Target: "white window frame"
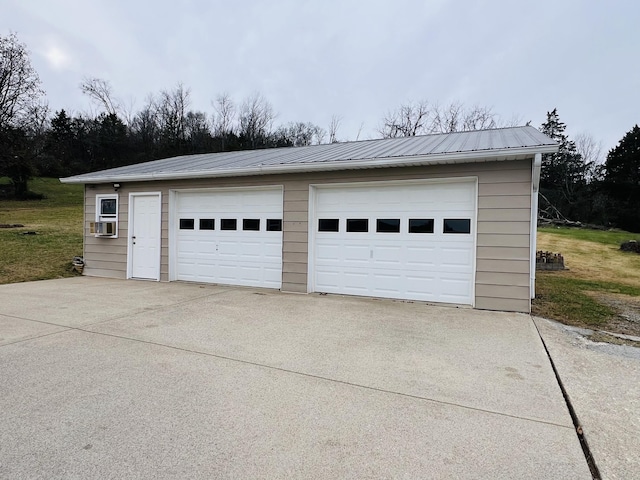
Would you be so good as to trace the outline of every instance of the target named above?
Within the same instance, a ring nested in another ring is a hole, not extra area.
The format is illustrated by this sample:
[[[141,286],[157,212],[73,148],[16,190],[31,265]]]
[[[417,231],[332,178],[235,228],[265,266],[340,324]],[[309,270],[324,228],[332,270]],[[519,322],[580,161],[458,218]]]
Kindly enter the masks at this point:
[[[118,238],[118,229],[119,207],[119,196],[116,192],[116,194],[96,194],[95,222],[115,222],[115,234],[110,236],[100,236],[103,238]],[[109,214],[105,215],[101,214],[101,200],[116,200],[116,210],[115,214]]]

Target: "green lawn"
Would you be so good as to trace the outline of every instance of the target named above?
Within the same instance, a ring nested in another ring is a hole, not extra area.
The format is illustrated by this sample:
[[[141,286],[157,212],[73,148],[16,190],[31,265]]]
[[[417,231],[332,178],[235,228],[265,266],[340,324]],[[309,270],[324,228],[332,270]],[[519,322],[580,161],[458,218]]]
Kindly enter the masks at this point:
[[[537,230],[543,233],[549,233],[574,239],[587,241],[609,245],[614,245],[618,246],[623,242],[634,239],[640,242],[640,234],[636,234],[618,230],[603,231],[599,230],[585,229],[566,227],[542,227]]]
[[[571,325],[591,327],[605,327],[616,313],[614,309],[598,300],[594,294],[619,294],[633,296],[640,296],[640,288],[612,282],[592,281],[584,280],[572,277],[570,272],[538,272],[536,283],[536,298],[533,304],[533,313],[537,315],[558,320]]]
[[[74,276],[71,267],[73,256],[82,256],[83,194],[83,185],[62,185],[58,179],[46,178],[36,178],[29,182],[29,190],[46,196],[41,200],[15,201],[0,200],[0,224],[23,224],[23,228],[0,228],[0,284]],[[36,231],[35,235],[23,234]],[[0,183],[6,183],[6,179],[0,179]]]
[[[539,271],[536,275],[536,298],[533,303],[533,314],[579,326],[616,330],[616,311],[607,300],[614,299],[618,302],[636,302],[640,294],[640,255],[630,252],[619,251],[619,247],[622,242],[632,239],[639,239],[639,235],[621,231],[606,231],[570,228],[555,228],[545,227],[538,230],[538,249],[563,253],[568,271]]]

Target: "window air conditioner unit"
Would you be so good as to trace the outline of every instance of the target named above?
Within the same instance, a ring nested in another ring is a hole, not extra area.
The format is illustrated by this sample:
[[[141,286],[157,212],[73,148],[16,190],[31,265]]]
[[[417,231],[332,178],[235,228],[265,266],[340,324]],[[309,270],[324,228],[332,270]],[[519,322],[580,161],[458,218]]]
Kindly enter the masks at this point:
[[[95,236],[116,236],[116,222],[90,222],[90,233],[95,234]]]

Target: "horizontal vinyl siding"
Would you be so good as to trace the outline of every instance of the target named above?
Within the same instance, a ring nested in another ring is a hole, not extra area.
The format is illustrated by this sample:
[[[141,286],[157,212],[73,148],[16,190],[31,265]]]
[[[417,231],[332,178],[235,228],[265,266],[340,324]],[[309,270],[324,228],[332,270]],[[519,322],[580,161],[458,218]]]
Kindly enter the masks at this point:
[[[505,297],[499,298],[477,296],[475,308],[479,309],[520,312],[528,313],[530,309],[530,303],[529,299],[504,298]]]
[[[498,195],[488,195],[479,197],[479,209],[501,209],[505,208],[505,200],[504,196]],[[531,195],[514,195],[509,198],[508,208],[523,209],[529,209],[531,205]]]
[[[479,246],[477,249],[477,256],[484,259],[498,259],[521,260],[525,260],[529,258],[529,249],[525,247],[489,247]]]
[[[162,228],[161,281],[168,281],[169,190],[232,187],[282,186],[284,198],[283,225],[283,262],[282,291],[307,292],[308,250],[308,201],[310,184],[367,182],[399,180],[451,178],[472,176],[478,178],[477,252],[475,308],[521,311],[529,312],[528,282],[529,274],[529,246],[531,190],[531,160],[520,160],[459,165],[437,165],[421,167],[386,168],[340,171],[209,179],[123,183],[119,193],[119,239],[96,239],[88,233],[88,222],[94,221],[95,195],[99,193],[113,193],[112,185],[92,186],[86,189],[85,238],[85,258],[87,262],[86,274],[113,275],[123,279],[126,275],[126,252],[128,197],[130,192],[162,192]],[[96,269],[89,267],[96,261]],[[113,261],[105,262],[112,255]]]
[[[506,285],[502,285],[497,288],[493,285],[479,284],[476,287],[476,294],[478,297],[501,298],[519,298],[526,297],[529,293],[529,286]]]
[[[530,224],[529,222],[504,220],[505,221],[483,221],[479,219],[478,224],[478,234],[494,234],[517,235],[529,235],[529,228]]]
[[[92,186],[85,186],[85,209],[83,255],[85,263],[83,274],[89,276],[103,277],[121,279],[126,278],[127,263],[128,195],[123,195],[118,191],[118,238],[106,238],[96,237],[90,233],[90,223],[95,221],[96,207],[96,194],[114,194],[113,186],[109,185],[100,187]]]
[[[520,247],[529,248],[529,234],[481,234],[478,239],[477,245],[484,247]]]
[[[307,292],[308,227],[308,210],[309,188],[307,182],[294,181],[284,182],[283,201],[283,245],[282,290],[303,293]]]
[[[476,270],[476,308],[485,309],[530,312],[529,285],[530,264],[531,172],[531,161],[511,162],[498,172],[483,175],[478,187],[478,228]]]
[[[497,183],[479,184],[479,196],[494,196],[511,197],[515,196],[519,197],[531,193],[531,182],[512,183],[511,184]],[[508,201],[509,199],[504,200]]]
[[[529,276],[518,273],[494,272],[477,272],[476,277],[476,285],[490,285],[499,287],[506,286],[524,286],[529,287],[530,282],[529,280]],[[500,288],[496,289],[500,291]]]
[[[119,279],[126,279],[126,267],[124,270],[120,269],[115,270],[111,268],[104,269],[91,267],[90,265],[86,265],[83,271],[83,274],[89,276],[110,278]]]

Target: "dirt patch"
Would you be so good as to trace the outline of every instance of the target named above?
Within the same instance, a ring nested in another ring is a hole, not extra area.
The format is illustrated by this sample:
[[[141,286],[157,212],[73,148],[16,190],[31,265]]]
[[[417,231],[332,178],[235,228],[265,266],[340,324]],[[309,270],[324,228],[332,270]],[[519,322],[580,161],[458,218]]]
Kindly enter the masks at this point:
[[[616,317],[611,319],[603,329],[617,333],[629,335],[640,336],[640,297],[619,294],[599,292],[585,292],[599,302],[610,307],[616,311]]]
[[[640,347],[640,342],[634,340],[622,338],[617,337],[613,335],[610,335],[604,332],[595,332],[585,338],[589,339],[594,342],[604,343],[608,343],[616,345],[624,345],[636,347]]]

